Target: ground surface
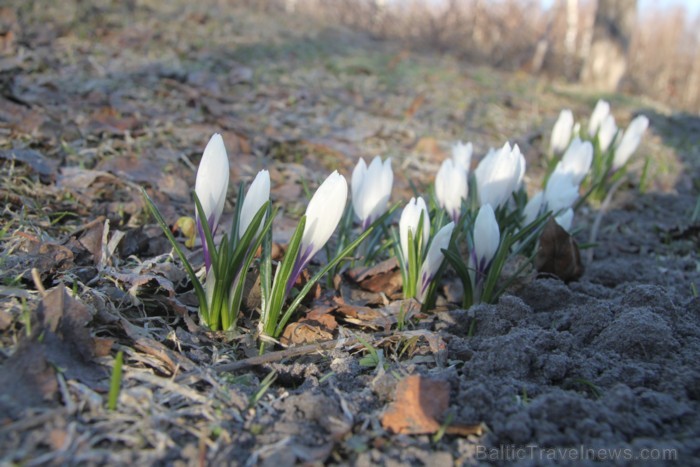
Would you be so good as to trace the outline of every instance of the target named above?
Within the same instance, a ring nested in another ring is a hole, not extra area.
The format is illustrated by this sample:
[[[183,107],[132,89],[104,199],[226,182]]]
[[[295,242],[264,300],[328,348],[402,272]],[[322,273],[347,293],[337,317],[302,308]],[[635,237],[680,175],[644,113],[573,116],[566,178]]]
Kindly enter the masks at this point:
[[[220,367],[255,355],[257,348],[249,332],[238,336],[207,333],[198,326],[193,295],[164,238],[145,213],[137,188],[146,186],[170,223],[192,212],[190,193],[200,153],[213,131],[224,134],[235,180],[249,180],[263,166],[271,170],[274,201],[285,208],[275,234],[283,242],[305,206],[302,180],[313,186],[334,168],[348,175],[358,156],[392,156],[397,180],[394,200],[406,199],[411,183],[426,188],[454,140],[473,140],[477,157],[506,141],[519,142],[528,160],[528,181],[533,189],[542,174],[542,151],[559,110],[568,106],[584,122],[599,96],[518,74],[504,74],[426,50],[410,50],[341,29],[315,25],[306,20],[199,2],[79,2],[15,2],[16,8],[0,8],[0,195],[3,201],[0,276],[0,458],[4,464],[209,464],[290,465],[303,462],[404,465],[495,464],[514,458],[524,465],[555,463],[580,455],[621,455],[620,464],[639,464],[639,457],[676,456],[678,465],[690,465],[700,459],[700,299],[699,226],[692,216],[698,193],[700,121],[638,97],[608,95],[616,116],[623,123],[641,111],[652,123],[633,169],[650,157],[649,177],[616,193],[582,280],[567,285],[551,277],[526,281],[495,303],[468,310],[447,309],[415,318],[405,330],[386,329],[400,307],[344,281],[337,295],[366,314],[335,310],[330,320],[336,327],[315,329],[338,344],[225,372]],[[424,398],[438,400],[437,426],[448,427],[446,434],[393,434],[381,417],[389,411],[414,413],[406,381],[416,382]],[[123,386],[116,411],[106,410],[109,376],[118,350],[125,352]],[[584,205],[575,222],[585,243],[598,207]],[[363,366],[366,348],[353,338],[358,335],[380,352],[384,364]],[[264,378],[274,372],[276,379],[265,391]],[[243,328],[256,328],[246,316]]]

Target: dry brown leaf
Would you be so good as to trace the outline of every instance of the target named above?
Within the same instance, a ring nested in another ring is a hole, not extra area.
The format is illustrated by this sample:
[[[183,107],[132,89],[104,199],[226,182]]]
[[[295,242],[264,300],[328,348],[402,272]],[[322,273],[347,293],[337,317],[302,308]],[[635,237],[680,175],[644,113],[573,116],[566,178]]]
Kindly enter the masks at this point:
[[[359,306],[348,304],[340,304],[336,310],[336,312],[342,315],[344,320],[350,323],[375,329],[380,328],[387,330],[391,327],[392,321],[380,310],[375,309],[363,306]]]
[[[333,332],[337,329],[338,325],[334,316],[329,313],[335,309],[335,307],[320,305],[311,310],[301,319],[286,326],[280,340],[283,345],[298,345],[330,340],[333,338]]]
[[[411,375],[398,382],[396,390],[396,397],[382,417],[381,423],[384,428],[395,433],[404,434],[426,434],[438,432],[441,425],[440,419],[449,406],[449,399],[450,387],[448,382],[440,380],[433,380],[417,375]]]
[[[581,261],[579,249],[575,239],[552,218],[550,218],[543,230],[539,240],[539,245],[535,260],[535,266],[538,272],[552,274],[567,282],[579,279],[585,271]]]
[[[359,285],[364,290],[377,293],[383,293],[392,299],[402,288],[402,280],[401,275],[396,258],[393,257],[367,269],[367,267],[355,268],[346,273],[346,277]]]

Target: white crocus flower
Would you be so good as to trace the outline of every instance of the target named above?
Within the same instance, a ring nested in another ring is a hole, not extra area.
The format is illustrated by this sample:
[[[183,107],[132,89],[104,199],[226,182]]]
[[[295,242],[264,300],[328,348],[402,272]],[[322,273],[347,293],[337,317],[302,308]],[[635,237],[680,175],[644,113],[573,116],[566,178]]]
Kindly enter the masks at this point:
[[[563,173],[569,175],[578,186],[585,177],[591,166],[593,158],[593,147],[591,143],[587,141],[583,142],[576,136],[572,141],[562,158],[555,168],[554,173]]]
[[[299,256],[297,262],[299,269],[303,268],[310,260],[327,242],[335,230],[343,214],[347,200],[348,189],[346,179],[335,170],[319,187],[312,197],[305,212],[306,220],[305,228],[302,236]]]
[[[484,157],[475,170],[475,174],[478,194],[481,206],[488,204],[497,209],[509,200],[513,191],[517,190],[522,182],[525,170],[525,160],[516,144],[512,149],[507,142],[499,151],[491,151]]]
[[[592,114],[589,121],[588,130],[589,136],[593,139],[600,129],[603,122],[608,116],[610,113],[610,106],[608,102],[604,100],[599,100],[596,105]]]
[[[570,208],[579,196],[579,186],[569,174],[553,172],[548,181],[544,191],[543,202],[547,210],[554,212],[556,215],[560,210]]]
[[[565,151],[571,139],[574,123],[574,117],[572,111],[568,109],[564,109],[560,113],[558,118],[553,127],[550,143],[550,152],[553,154],[560,154]]]
[[[454,222],[450,222],[439,230],[435,235],[428,250],[426,258],[421,267],[419,275],[419,281],[417,293],[417,299],[422,302],[424,299],[429,287],[444,259],[444,255],[442,250],[448,248],[451,237],[455,224]]]
[[[393,174],[390,157],[382,163],[380,157],[375,157],[368,167],[361,157],[353,172],[351,182],[353,210],[359,219],[364,230],[386,211],[391,194],[393,183]]]
[[[648,117],[641,115],[632,120],[632,121],[624,132],[615,150],[612,166],[612,169],[615,170],[623,166],[629,159],[636,150],[640,143],[642,137],[649,125]]]
[[[205,149],[197,171],[195,189],[210,228],[214,233],[222,214],[225,202],[229,179],[229,163],[227,153],[221,135],[217,133],[212,136]],[[197,212],[197,221],[199,217]]]
[[[270,178],[268,170],[261,170],[256,176],[248,190],[245,196],[241,210],[238,228],[239,239],[245,234],[250,224],[257,213],[261,208],[270,198]],[[262,224],[266,221],[264,216],[258,231],[262,230]]]
[[[452,145],[451,152],[451,157],[453,161],[455,166],[461,166],[467,174],[470,171],[471,165],[471,160],[473,152],[473,146],[471,142],[465,144],[460,141]]]
[[[473,272],[476,276],[476,281],[480,282],[487,270],[498,249],[500,242],[500,230],[495,215],[494,211],[490,204],[485,204],[480,209],[474,222],[473,241],[473,250],[470,259]]]
[[[569,232],[573,221],[574,213],[573,208],[569,208],[558,216],[555,217],[555,221],[566,231]]]
[[[442,164],[436,176],[435,183],[435,190],[438,203],[448,214],[455,223],[459,217],[461,211],[462,201],[467,199],[468,191],[468,186],[467,171],[460,165],[456,164],[453,159],[446,159]]]
[[[602,123],[598,132],[598,139],[600,150],[603,152],[607,151],[613,142],[617,133],[617,126],[614,119],[613,115],[609,114]]]
[[[427,244],[429,239],[430,223],[429,215],[426,204],[422,197],[412,198],[402,211],[399,223],[399,230],[402,253],[403,253],[404,261],[408,262],[409,257],[409,253],[408,235],[410,230],[414,239],[418,231],[418,227],[422,217],[422,249],[416,253],[421,257],[422,250]]]

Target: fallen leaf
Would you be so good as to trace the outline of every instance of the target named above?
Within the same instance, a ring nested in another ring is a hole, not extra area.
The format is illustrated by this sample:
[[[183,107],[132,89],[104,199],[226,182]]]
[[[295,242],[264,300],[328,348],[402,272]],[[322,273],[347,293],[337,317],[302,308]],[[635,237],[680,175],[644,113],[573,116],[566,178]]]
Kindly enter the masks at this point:
[[[36,173],[41,177],[42,181],[47,182],[54,181],[58,165],[56,161],[47,158],[39,152],[31,149],[10,149],[8,150],[0,150],[0,159],[16,161],[27,165]]]
[[[358,306],[350,304],[340,304],[335,311],[342,316],[344,321],[357,325],[377,329],[381,328],[388,331],[391,326],[392,322],[381,310],[371,308],[364,306]]]
[[[437,432],[441,426],[440,419],[449,406],[449,399],[450,387],[447,381],[427,379],[419,375],[411,375],[398,382],[396,390],[396,397],[382,417],[381,423],[384,428],[392,432],[400,434],[427,434]]]
[[[543,230],[540,236],[538,249],[535,259],[535,267],[538,272],[552,274],[567,282],[579,279],[585,270],[581,262],[579,249],[575,239],[552,218],[550,218]]]
[[[297,345],[329,340],[333,339],[333,332],[337,329],[338,325],[334,317],[330,313],[336,308],[331,306],[323,305],[316,307],[308,312],[303,318],[286,326],[280,340],[283,345]]]
[[[377,293],[383,293],[392,299],[402,288],[402,279],[396,258],[393,257],[372,267],[368,267],[354,268],[346,273],[346,277],[359,285],[364,290]]]

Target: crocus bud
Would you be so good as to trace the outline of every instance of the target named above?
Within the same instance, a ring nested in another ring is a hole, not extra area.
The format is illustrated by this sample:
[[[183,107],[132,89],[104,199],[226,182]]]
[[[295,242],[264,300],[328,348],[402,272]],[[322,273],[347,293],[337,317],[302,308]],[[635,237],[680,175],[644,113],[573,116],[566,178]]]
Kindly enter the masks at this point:
[[[480,209],[474,223],[473,240],[474,244],[471,256],[472,266],[477,274],[477,277],[485,273],[497,251],[500,243],[500,230],[495,215],[494,211],[490,204],[485,204]]]
[[[603,122],[608,116],[610,113],[610,106],[608,102],[603,100],[599,100],[596,105],[592,114],[589,121],[588,130],[589,135],[592,139],[597,134]]]
[[[252,220],[261,208],[270,198],[270,178],[268,170],[261,170],[256,176],[248,190],[245,196],[241,210],[238,228],[239,239],[245,234]],[[262,222],[258,230],[262,230]],[[262,221],[264,224],[265,218]]]
[[[353,172],[351,182],[353,210],[359,219],[364,230],[387,210],[388,202],[391,195],[393,183],[393,174],[390,157],[382,163],[380,157],[375,157],[368,168],[361,157]]]
[[[635,151],[639,145],[642,137],[649,125],[648,117],[641,115],[632,120],[632,121],[624,132],[616,149],[613,160],[612,167],[613,170],[617,169],[622,166],[628,161],[630,157]]]
[[[564,109],[560,113],[558,118],[553,127],[550,143],[550,152],[553,154],[560,154],[565,151],[571,139],[574,122],[574,117],[572,111],[568,109]]]
[[[443,262],[444,258],[442,250],[448,248],[451,237],[454,227],[454,222],[450,222],[439,230],[435,235],[428,250],[426,258],[421,267],[419,275],[419,285],[416,298],[422,302],[428,290],[429,286]]]
[[[229,179],[229,165],[227,153],[221,135],[217,133],[212,136],[205,149],[196,176],[195,192],[202,206],[208,226],[213,234],[216,230],[224,208]],[[211,256],[208,249],[198,210],[196,214],[197,229],[202,243],[205,264],[207,271],[211,265]]]
[[[593,147],[591,143],[587,141],[583,142],[577,137],[575,137],[562,157],[561,161],[556,165],[554,173],[562,173],[570,176],[576,185],[579,185],[590,169],[593,157]]]
[[[463,169],[461,165],[456,165],[453,159],[446,159],[442,164],[436,176],[435,183],[435,190],[437,199],[440,206],[447,211],[453,221],[457,221],[459,217],[461,209],[462,201],[467,199],[468,189],[467,171]]]
[[[411,230],[414,241],[418,231],[418,227],[422,217],[422,248],[425,248],[429,240],[430,226],[430,220],[428,211],[425,203],[422,197],[411,199],[402,212],[399,223],[399,230],[402,253],[405,261],[408,261],[409,254],[408,234]],[[422,250],[417,252],[420,257]]]
[[[229,179],[229,164],[226,150],[221,135],[217,133],[212,136],[205,149],[197,171],[195,188],[195,192],[201,204],[211,231],[215,231],[222,214],[225,202]],[[198,212],[196,217],[199,223]]]
[[[603,153],[609,148],[613,141],[617,133],[617,126],[614,119],[613,115],[609,114],[602,123],[600,128],[598,132],[598,140],[600,149]]]
[[[348,189],[346,179],[335,170],[318,188],[309,203],[306,210],[306,223],[302,238],[298,263],[300,269],[325,245],[335,230],[343,214],[346,205]]]
[[[505,204],[509,199],[512,193],[520,187],[525,170],[525,160],[516,144],[512,149],[507,142],[499,151],[491,151],[484,157],[475,170],[475,174],[479,199],[481,205],[489,204],[493,207],[497,208]]]
[[[471,160],[473,152],[473,146],[471,142],[464,144],[460,141],[453,145],[451,149],[452,157],[455,166],[460,166],[468,173],[471,168]]]

